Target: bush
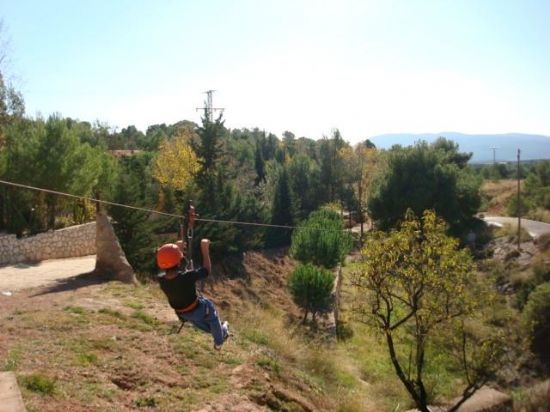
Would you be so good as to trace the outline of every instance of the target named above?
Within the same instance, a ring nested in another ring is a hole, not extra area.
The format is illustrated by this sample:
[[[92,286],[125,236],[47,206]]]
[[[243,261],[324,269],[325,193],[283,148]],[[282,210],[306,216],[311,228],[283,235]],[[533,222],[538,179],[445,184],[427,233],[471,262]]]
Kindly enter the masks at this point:
[[[292,243],[290,251],[291,255],[298,260],[304,263],[310,263],[327,268],[332,268],[342,261],[351,248],[352,242],[352,238],[349,232],[344,231],[342,220],[337,212],[324,208],[310,214],[309,218],[302,227],[295,231],[292,237]]]
[[[550,282],[550,266],[548,263],[548,259],[540,258],[535,260],[532,266],[533,274],[533,278],[537,285],[547,282]]]
[[[22,386],[31,391],[44,395],[52,395],[55,390],[55,381],[48,377],[40,374],[32,374],[21,378],[21,382]]]
[[[521,209],[518,208],[518,200],[517,196],[511,196],[506,206],[506,212],[508,216],[517,217],[519,212],[523,217],[530,209],[534,208],[531,202],[523,197],[520,199]]]
[[[539,285],[550,281],[550,267],[547,262],[543,258],[539,258],[534,261],[532,265],[532,277],[528,280],[520,285],[517,291],[516,295],[516,299],[519,309],[523,309],[527,302],[530,294]]]
[[[304,323],[307,318],[308,313],[312,313],[314,319],[317,312],[329,310],[331,302],[331,295],[334,284],[334,275],[328,271],[310,264],[298,266],[290,276],[288,285],[289,290],[297,304],[304,309]]]
[[[532,279],[524,283],[521,283],[516,293],[516,303],[518,308],[522,311],[528,301],[529,296],[537,286]]]
[[[550,362],[550,282],[546,282],[536,287],[534,291],[529,296],[529,298],[523,312],[524,322],[529,332],[533,351],[539,355],[546,363]]]

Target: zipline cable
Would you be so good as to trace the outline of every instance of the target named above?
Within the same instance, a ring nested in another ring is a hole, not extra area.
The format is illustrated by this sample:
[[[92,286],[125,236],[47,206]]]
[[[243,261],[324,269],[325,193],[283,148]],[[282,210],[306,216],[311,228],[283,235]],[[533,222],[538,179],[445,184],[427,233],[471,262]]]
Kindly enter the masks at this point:
[[[2,180],[0,180],[0,184],[42,192],[81,200],[85,200],[101,204],[125,208],[171,217],[182,219],[186,216],[183,215],[163,212],[152,209],[145,208],[129,205],[83,196],[76,195],[54,190],[41,188],[37,187],[13,182]],[[207,219],[203,218],[196,218],[195,221],[207,222],[213,223],[232,224],[249,226],[268,227],[286,229],[304,229],[303,227],[286,225],[280,225],[230,220]],[[315,228],[315,230],[332,231],[331,229]]]

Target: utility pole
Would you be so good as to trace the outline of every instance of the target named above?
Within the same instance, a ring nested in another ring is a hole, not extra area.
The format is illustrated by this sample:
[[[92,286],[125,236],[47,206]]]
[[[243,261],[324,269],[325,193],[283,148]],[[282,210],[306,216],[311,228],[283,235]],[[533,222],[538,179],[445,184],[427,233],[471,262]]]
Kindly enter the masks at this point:
[[[205,112],[206,117],[210,123],[214,121],[214,113],[215,111],[219,111],[223,113],[224,109],[225,108],[214,108],[213,105],[213,93],[217,90],[208,90],[204,92],[207,96],[207,99],[205,103],[205,107],[196,108],[196,111],[202,110],[206,111]]]
[[[518,225],[518,251],[521,251],[521,204],[520,181],[520,150],[518,147],[517,154],[517,203]]]

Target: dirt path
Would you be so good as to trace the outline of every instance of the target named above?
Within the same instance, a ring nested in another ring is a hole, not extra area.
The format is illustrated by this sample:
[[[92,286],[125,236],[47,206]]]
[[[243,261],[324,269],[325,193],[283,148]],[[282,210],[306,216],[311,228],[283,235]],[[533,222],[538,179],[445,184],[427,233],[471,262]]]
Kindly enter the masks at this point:
[[[41,286],[51,286],[62,280],[93,271],[96,259],[95,255],[81,257],[43,261],[36,264],[21,263],[15,265],[0,267],[0,296],[5,296],[23,289],[31,288]]]
[[[546,223],[522,218],[521,223],[522,227],[527,230],[532,237],[536,238],[550,232],[550,224]],[[507,224],[517,228],[517,217],[490,216],[484,216],[483,220],[489,224],[500,226]]]

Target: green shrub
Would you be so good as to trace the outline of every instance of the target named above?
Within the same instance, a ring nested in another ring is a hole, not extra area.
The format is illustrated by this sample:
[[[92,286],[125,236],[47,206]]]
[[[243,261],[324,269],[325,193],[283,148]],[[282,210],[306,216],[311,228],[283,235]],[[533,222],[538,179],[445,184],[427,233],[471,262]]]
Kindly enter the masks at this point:
[[[533,274],[531,278],[527,281],[521,284],[518,289],[516,295],[516,299],[519,309],[523,309],[532,291],[539,285],[550,281],[550,266],[543,258],[535,260],[532,266],[532,270]]]
[[[529,298],[523,312],[524,322],[529,332],[533,351],[539,355],[546,362],[550,362],[550,282],[546,282],[536,287],[534,291],[529,296]]]
[[[148,397],[144,398],[138,398],[135,402],[135,403],[137,407],[141,407],[156,408],[158,405],[156,399],[151,397]]]
[[[538,259],[534,262],[532,267],[533,273],[533,278],[537,285],[547,282],[550,282],[550,265],[547,260],[543,259]]]
[[[516,299],[517,307],[522,311],[527,303],[530,293],[535,289],[537,285],[531,280],[521,284],[518,289],[516,293]]]
[[[529,200],[522,196],[520,200],[521,209],[518,208],[518,200],[517,196],[511,196],[506,206],[506,212],[508,216],[517,217],[519,212],[523,216],[530,210],[534,207]]]
[[[55,390],[55,381],[48,377],[40,374],[30,374],[32,375],[25,376],[21,378],[21,385],[27,389],[34,392],[39,393],[43,395],[52,395]]]
[[[332,268],[342,261],[351,248],[352,242],[352,238],[349,232],[344,231],[343,223],[341,218],[337,212],[324,208],[310,214],[309,217],[303,226],[296,230],[292,237],[292,242],[290,252],[293,257],[304,263],[310,263],[327,268]]]
[[[311,264],[299,265],[290,276],[288,285],[289,290],[297,304],[304,309],[304,323],[309,312],[312,313],[314,320],[316,313],[329,310],[332,298],[332,292],[334,284],[334,275],[329,271],[315,266]]]
[[[142,321],[146,324],[151,326],[155,326],[159,323],[157,319],[146,313],[141,310],[136,310],[131,316],[136,319],[140,319]]]
[[[336,333],[339,340],[344,341],[350,339],[354,336],[354,331],[350,324],[346,322],[339,322],[337,325],[336,329]]]

